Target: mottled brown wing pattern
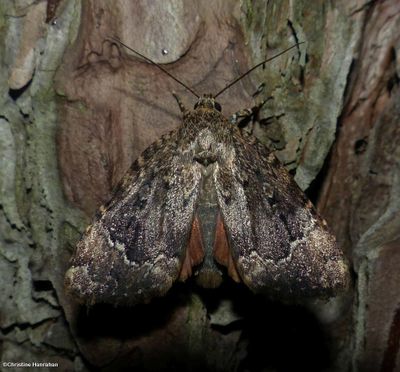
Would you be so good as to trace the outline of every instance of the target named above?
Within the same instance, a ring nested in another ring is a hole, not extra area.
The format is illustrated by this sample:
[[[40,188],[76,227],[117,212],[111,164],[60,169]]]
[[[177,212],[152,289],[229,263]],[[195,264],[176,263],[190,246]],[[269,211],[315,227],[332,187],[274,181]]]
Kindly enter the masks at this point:
[[[132,304],[140,302],[146,302],[153,297],[163,295],[178,277],[185,257],[185,250],[189,240],[201,178],[200,165],[190,162],[190,148],[181,147],[177,152],[179,137],[178,131],[173,131],[151,145],[133,165],[126,175],[109,203],[101,208],[94,223],[90,226],[78,244],[72,265],[66,275],[66,286],[77,296],[87,303],[104,302],[118,304]]]
[[[330,297],[348,285],[349,277],[347,263],[334,238],[309,201],[274,155],[252,136],[241,132],[237,127],[231,125],[219,111],[213,98],[205,95],[197,103],[193,111],[184,110],[184,118],[180,128],[163,137],[148,148],[131,167],[108,204],[101,208],[95,220],[78,243],[72,266],[66,274],[66,284],[71,291],[87,303],[104,302],[119,304],[135,304],[165,294],[176,279],[184,280],[196,274],[200,285],[214,288],[220,281],[221,273],[215,262],[227,267],[228,274],[236,281],[242,280],[253,291],[283,298],[318,297]]]
[[[244,283],[254,291],[287,298],[316,296],[327,297],[334,295],[348,284],[348,268],[344,257],[337,245],[334,236],[328,231],[325,221],[318,215],[310,202],[275,156],[253,137],[245,134],[241,135],[237,132],[233,135],[230,145],[235,155],[222,160],[215,175],[215,185],[217,190],[218,200],[229,242],[230,251],[240,276]]]

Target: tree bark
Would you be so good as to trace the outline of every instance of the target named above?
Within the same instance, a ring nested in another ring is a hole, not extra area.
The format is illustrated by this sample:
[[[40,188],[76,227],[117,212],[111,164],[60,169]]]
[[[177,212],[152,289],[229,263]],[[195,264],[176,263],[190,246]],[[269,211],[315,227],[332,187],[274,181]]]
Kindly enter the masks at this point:
[[[25,0],[16,2],[8,0],[0,3],[1,66],[0,73],[0,274],[2,281],[0,322],[3,362],[55,362],[65,371],[115,371],[124,369],[242,371],[275,370],[394,371],[400,368],[399,255],[400,208],[399,135],[399,72],[400,4],[394,0],[362,2],[358,0],[329,2],[315,1],[187,1]],[[77,240],[98,207],[110,197],[111,191],[135,158],[157,138],[179,125],[182,116],[170,93],[176,91],[189,109],[195,101],[191,94],[155,67],[108,39],[113,35],[161,65],[198,93],[215,93],[253,65],[299,41],[306,42],[251,74],[218,98],[227,116],[271,96],[250,128],[254,134],[275,152],[329,223],[355,270],[352,290],[326,303],[282,304],[255,296],[243,287],[228,282],[216,291],[204,291],[190,285],[176,285],[165,298],[132,308],[121,309],[103,305],[84,308],[64,291],[63,278]]]

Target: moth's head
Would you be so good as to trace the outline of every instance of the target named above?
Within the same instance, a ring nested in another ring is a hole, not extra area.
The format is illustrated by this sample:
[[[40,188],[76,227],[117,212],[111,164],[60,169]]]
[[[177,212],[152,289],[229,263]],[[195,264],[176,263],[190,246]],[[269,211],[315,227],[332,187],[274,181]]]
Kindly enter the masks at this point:
[[[203,97],[200,97],[194,106],[194,108],[195,110],[201,108],[213,109],[218,111],[221,112],[221,105],[217,102],[215,100],[211,94],[204,94]]]

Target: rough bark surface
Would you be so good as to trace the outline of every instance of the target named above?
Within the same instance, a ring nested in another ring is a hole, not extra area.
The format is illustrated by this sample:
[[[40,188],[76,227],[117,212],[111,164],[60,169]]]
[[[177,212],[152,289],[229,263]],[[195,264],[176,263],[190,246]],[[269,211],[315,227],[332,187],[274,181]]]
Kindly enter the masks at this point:
[[[362,33],[349,78],[345,105],[340,119],[337,140],[330,159],[327,175],[320,201],[321,211],[331,222],[343,248],[351,254],[357,279],[355,283],[354,315],[350,339],[353,347],[351,358],[353,369],[364,371],[395,371],[400,369],[400,357],[399,353],[400,337],[399,303],[400,299],[399,283],[400,185],[400,150],[398,144],[400,136],[399,46],[400,40],[400,3],[395,1],[373,2],[361,10],[364,19]]]
[[[400,6],[397,0],[375,1],[282,1],[278,2],[221,0],[215,1],[41,0],[0,1],[0,275],[1,279],[0,320],[2,362],[57,362],[62,371],[113,371],[126,369],[242,371],[304,369],[308,370],[397,371],[400,367],[400,291],[398,287],[400,267],[400,156],[398,143],[400,113],[399,70]],[[194,103],[193,96],[154,67],[107,39],[113,35],[160,64],[199,93],[214,93],[254,64],[300,40],[307,42],[250,75],[218,99],[227,115],[272,96],[253,123],[253,133],[270,146],[320,208],[354,266],[354,291],[324,304],[284,305],[253,296],[247,289],[228,283],[212,293],[190,285],[178,285],[165,298],[128,310],[102,306],[84,309],[63,291],[63,277],[76,242],[97,207],[109,197],[111,190],[132,162],[155,138],[179,125],[180,112],[170,93],[175,90],[189,107]]]

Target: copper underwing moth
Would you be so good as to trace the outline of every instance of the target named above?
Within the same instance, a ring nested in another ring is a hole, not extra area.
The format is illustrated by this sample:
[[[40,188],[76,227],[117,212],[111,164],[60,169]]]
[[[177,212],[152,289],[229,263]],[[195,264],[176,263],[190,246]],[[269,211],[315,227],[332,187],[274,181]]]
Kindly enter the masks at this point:
[[[318,214],[311,203],[273,153],[250,134],[242,131],[222,114],[216,97],[237,81],[237,79],[215,95],[199,95],[172,76],[160,66],[156,65],[198,97],[193,110],[187,110],[177,98],[183,117],[180,127],[165,135],[148,147],[132,165],[116,189],[110,201],[102,206],[79,242],[65,279],[67,289],[85,303],[107,303],[131,305],[148,301],[167,292],[175,281],[195,276],[199,284],[205,287],[216,287],[221,283],[224,270],[235,282],[242,282],[254,292],[280,298],[327,297],[333,296],[348,285],[349,275],[346,260],[325,222]],[[117,39],[112,39],[123,45],[128,47]]]

